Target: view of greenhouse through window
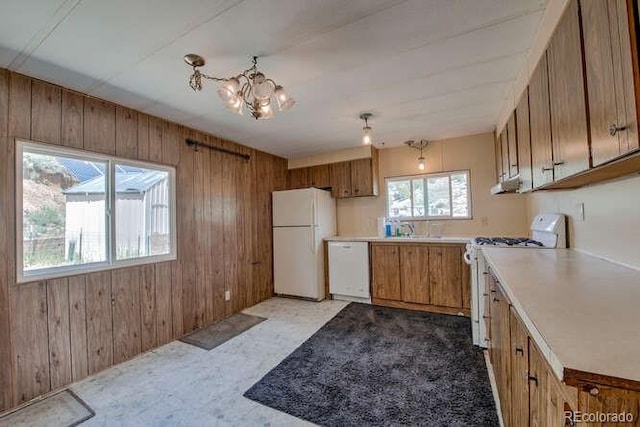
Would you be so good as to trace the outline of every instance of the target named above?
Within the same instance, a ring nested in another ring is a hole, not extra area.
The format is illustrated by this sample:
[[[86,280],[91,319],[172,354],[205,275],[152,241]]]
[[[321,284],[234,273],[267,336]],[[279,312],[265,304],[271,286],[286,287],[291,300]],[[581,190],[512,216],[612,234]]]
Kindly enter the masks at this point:
[[[457,171],[446,173],[432,174],[408,177],[391,178],[387,179],[387,212],[390,218],[424,219],[435,218],[441,219],[454,218],[471,218],[470,203],[469,171]]]
[[[25,147],[22,151],[22,267],[24,273],[55,268],[95,264],[170,254],[171,250],[171,174],[166,168],[146,167],[117,162],[110,159],[71,156],[46,150],[32,149]],[[111,225],[111,212],[114,220]]]

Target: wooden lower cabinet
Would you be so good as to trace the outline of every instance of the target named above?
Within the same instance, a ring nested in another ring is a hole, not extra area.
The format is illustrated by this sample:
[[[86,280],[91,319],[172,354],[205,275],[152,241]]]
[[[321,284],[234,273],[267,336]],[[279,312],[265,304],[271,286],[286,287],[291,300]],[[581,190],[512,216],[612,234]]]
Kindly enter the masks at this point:
[[[623,380],[617,379],[615,383],[604,385],[593,382],[586,382],[564,373],[568,385],[559,379],[530,335],[525,325],[507,299],[504,290],[492,272],[486,277],[490,295],[484,314],[489,320],[489,354],[495,379],[504,425],[516,427],[597,426],[640,425],[640,388],[635,383],[632,388]],[[627,416],[624,423],[609,419],[609,423],[596,417]]]
[[[393,300],[401,300],[402,296],[400,277],[400,251],[397,245],[383,245],[371,244],[371,262],[374,267],[372,270],[372,293],[374,298]]]
[[[431,301],[429,289],[429,255],[430,251],[428,247],[423,245],[402,245],[400,248],[400,278],[402,285],[402,301],[421,304],[430,304]]]
[[[374,304],[445,313],[470,315],[470,301],[464,301],[470,298],[470,291],[464,288],[470,286],[468,267],[464,262],[462,256],[464,249],[463,245],[456,244],[446,245],[439,245],[424,243],[371,243],[372,292]]]

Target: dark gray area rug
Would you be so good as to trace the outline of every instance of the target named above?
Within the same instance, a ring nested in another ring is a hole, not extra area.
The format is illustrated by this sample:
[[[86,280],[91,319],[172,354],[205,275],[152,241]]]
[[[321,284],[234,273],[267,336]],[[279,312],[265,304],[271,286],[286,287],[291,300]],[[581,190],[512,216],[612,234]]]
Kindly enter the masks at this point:
[[[206,350],[211,350],[247,330],[267,319],[262,317],[250,315],[242,313],[238,313],[232,316],[207,327],[198,330],[181,338],[180,341],[197,346]]]
[[[244,396],[265,405],[320,425],[330,426],[394,425],[429,426],[499,426],[498,418],[482,351],[472,346],[470,319],[459,317],[351,303],[246,392]]]

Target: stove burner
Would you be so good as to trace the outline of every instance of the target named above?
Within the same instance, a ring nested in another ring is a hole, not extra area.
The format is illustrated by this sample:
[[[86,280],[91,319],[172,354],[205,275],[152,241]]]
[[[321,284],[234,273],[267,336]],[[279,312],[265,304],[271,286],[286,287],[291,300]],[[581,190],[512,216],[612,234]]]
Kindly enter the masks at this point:
[[[503,246],[534,246],[543,247],[544,245],[540,242],[524,237],[513,238],[507,237],[478,237],[474,239],[476,244],[480,245]]]

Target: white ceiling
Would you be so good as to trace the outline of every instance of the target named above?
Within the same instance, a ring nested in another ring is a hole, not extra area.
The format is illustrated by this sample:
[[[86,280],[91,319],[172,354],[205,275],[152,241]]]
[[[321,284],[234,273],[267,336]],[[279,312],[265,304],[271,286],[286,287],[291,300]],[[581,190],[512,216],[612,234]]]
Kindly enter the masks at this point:
[[[84,0],[0,0],[0,66],[124,105],[263,150],[290,158],[359,145],[362,124],[357,115],[371,111],[375,142],[397,145],[408,139],[439,139],[493,130],[508,90],[524,63],[547,0]],[[252,55],[259,55],[259,69],[285,87],[298,103],[292,110],[267,121],[257,121],[228,112],[217,97],[215,83],[205,80],[202,93],[194,93],[186,83],[191,71],[181,58],[191,52],[203,55],[208,62],[203,71],[218,76],[231,76],[249,67]]]

